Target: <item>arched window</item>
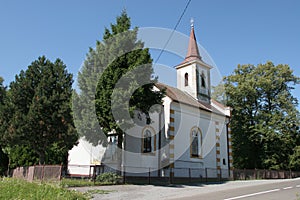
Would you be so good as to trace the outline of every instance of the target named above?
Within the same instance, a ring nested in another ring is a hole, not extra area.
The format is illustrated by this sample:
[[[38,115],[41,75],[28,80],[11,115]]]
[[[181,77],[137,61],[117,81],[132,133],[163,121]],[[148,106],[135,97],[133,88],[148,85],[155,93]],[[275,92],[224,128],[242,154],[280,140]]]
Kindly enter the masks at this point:
[[[149,126],[148,126],[143,130],[142,137],[142,153],[153,153],[155,150],[155,137],[153,128]]]
[[[185,73],[184,80],[185,78],[184,82],[185,80],[185,86],[188,86],[188,80],[189,76],[188,78],[188,73]]]
[[[148,130],[146,130],[144,136],[144,140],[143,138],[144,146],[143,144],[144,148],[143,153],[148,153],[152,151],[152,147],[151,149],[152,144],[151,140],[152,140],[151,136],[151,132]]]
[[[202,134],[200,130],[201,129],[197,127],[193,127],[191,130],[191,136],[190,134],[191,140],[190,151],[191,157],[195,157],[200,158],[202,155]]]

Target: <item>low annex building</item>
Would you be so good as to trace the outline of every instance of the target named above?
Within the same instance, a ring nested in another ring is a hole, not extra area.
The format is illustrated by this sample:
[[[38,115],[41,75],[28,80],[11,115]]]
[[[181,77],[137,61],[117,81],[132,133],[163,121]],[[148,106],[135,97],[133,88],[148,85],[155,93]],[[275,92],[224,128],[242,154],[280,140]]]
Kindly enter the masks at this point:
[[[211,66],[203,61],[198,48],[193,25],[192,24],[186,57],[180,64],[176,66],[177,76],[177,88],[161,83],[156,84],[155,90],[166,90],[166,95],[163,100],[163,105],[161,111],[150,114],[150,119],[149,121],[143,113],[136,112],[135,120],[138,125],[128,130],[123,143],[123,151],[117,150],[117,137],[113,135],[108,139],[110,144],[105,148],[100,146],[94,147],[82,138],[79,140],[79,144],[69,151],[69,173],[79,175],[89,175],[89,166],[93,165],[97,165],[121,171],[126,171],[126,175],[137,176],[148,176],[148,172],[151,171],[151,176],[200,177],[204,177],[204,169],[212,169],[207,176],[216,177],[220,175],[223,177],[229,177],[232,169],[231,142],[231,137],[229,124],[230,118],[230,108],[225,106],[211,98]],[[185,169],[190,169],[189,172]]]

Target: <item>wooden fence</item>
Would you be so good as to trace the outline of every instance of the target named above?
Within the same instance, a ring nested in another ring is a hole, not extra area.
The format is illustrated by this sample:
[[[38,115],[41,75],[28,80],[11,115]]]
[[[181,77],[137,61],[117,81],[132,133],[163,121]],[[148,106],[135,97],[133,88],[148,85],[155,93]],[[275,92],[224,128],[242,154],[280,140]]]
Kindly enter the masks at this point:
[[[38,180],[57,181],[61,180],[62,168],[62,166],[60,165],[37,165],[35,166],[23,167],[19,167],[13,170],[12,175],[13,177],[18,178],[24,179],[29,181]]]

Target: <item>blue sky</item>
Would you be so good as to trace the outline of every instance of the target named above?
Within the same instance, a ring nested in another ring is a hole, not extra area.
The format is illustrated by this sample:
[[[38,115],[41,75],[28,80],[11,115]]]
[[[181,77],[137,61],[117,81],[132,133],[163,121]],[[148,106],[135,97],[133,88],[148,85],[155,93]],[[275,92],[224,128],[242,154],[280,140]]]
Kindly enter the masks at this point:
[[[57,58],[61,58],[68,68],[75,76],[84,60],[89,47],[94,47],[96,40],[101,40],[104,28],[109,26],[121,12],[125,8],[132,21],[132,26],[147,27],[173,28],[185,7],[187,0],[159,0],[146,1],[136,0],[91,0],[87,1],[71,0],[60,1],[56,0],[48,1],[32,0],[24,1],[11,0],[11,1],[0,1],[0,74],[5,80],[7,86],[21,70],[25,70],[30,63],[43,55],[53,61]],[[222,76],[231,74],[238,64],[255,64],[264,63],[269,60],[277,64],[288,64],[294,71],[295,75],[300,76],[300,0],[254,0],[250,1],[234,0],[206,0],[192,0],[177,29],[181,33],[189,35],[190,29],[190,19],[194,18],[197,41],[204,47],[218,67]],[[176,59],[164,53],[158,62],[171,66],[178,64]],[[300,89],[298,85],[293,93],[300,100]],[[157,52],[153,51],[153,59],[156,60]]]

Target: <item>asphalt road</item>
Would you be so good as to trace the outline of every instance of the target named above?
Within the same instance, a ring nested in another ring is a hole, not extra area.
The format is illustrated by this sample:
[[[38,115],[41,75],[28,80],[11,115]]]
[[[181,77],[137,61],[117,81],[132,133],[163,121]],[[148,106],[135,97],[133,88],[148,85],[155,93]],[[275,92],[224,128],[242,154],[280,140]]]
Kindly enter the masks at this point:
[[[213,200],[296,200],[300,199],[300,179],[296,179],[283,182],[279,182],[270,184],[258,185],[249,186],[243,187],[236,189],[232,189],[217,191],[213,191],[209,193],[202,194],[198,194],[193,196],[185,197],[178,198],[178,200],[198,200],[202,199]]]
[[[101,186],[87,187],[69,188],[72,190],[76,190],[80,192],[86,192],[90,190],[104,190],[108,191],[108,194],[97,194],[97,192],[93,194],[93,200],[171,200],[243,200],[300,200],[300,196],[296,196],[300,193],[300,178],[296,178],[298,179],[262,180],[232,181],[221,183],[200,184],[192,185],[171,185],[165,186],[143,185],[123,185]]]

